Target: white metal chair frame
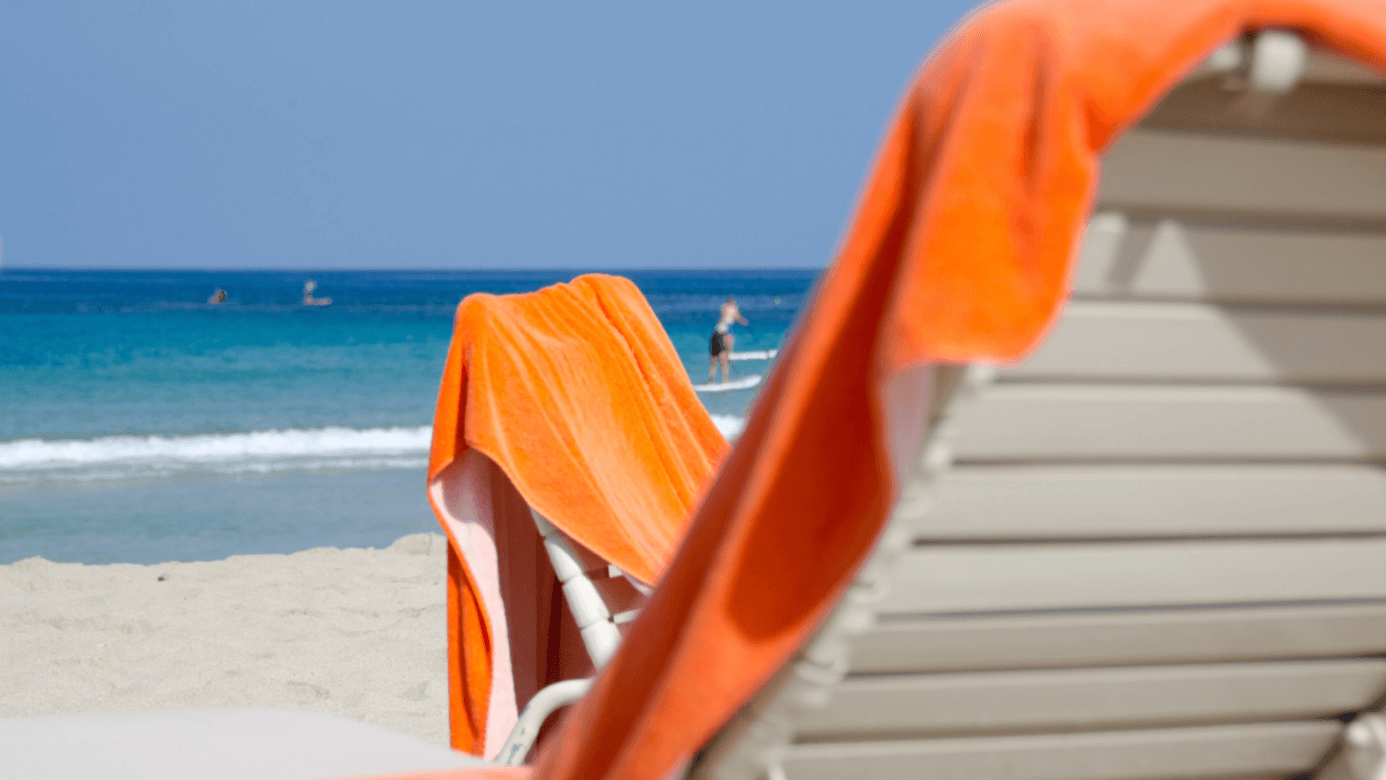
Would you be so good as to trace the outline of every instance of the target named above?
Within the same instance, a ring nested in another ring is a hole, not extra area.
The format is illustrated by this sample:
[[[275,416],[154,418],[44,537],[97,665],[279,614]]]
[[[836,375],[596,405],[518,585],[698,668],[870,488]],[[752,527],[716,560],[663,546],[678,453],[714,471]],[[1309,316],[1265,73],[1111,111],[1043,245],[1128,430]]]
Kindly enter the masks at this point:
[[[531,509],[531,514],[595,670],[603,668],[616,653],[622,638],[620,627],[634,620],[650,589],[599,558],[571,540],[539,513]],[[536,693],[525,707],[497,757],[498,764],[513,766],[522,764],[532,748],[543,724],[554,712],[580,699],[591,687],[592,679],[574,679],[551,684]]]

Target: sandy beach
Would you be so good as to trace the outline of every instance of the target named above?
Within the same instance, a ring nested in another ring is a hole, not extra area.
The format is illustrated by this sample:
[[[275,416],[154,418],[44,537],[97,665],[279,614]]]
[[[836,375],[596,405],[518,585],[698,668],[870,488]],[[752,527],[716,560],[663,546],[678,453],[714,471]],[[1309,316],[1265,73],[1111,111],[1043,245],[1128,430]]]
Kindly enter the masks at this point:
[[[95,565],[69,564],[31,558],[0,567],[0,718],[245,705],[301,708],[337,714],[444,745],[448,744],[445,647],[445,539],[439,534],[415,534],[382,549],[319,548],[289,555],[249,555],[208,562]]]

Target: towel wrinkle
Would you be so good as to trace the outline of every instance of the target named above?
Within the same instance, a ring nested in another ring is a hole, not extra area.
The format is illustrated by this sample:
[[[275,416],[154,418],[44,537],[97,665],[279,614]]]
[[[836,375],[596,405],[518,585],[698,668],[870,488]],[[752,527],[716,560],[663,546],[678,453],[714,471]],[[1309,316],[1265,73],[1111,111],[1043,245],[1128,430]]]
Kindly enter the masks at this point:
[[[666,397],[662,371],[671,361],[678,362],[677,353],[665,339],[663,344],[655,344],[649,339],[641,343],[643,347],[667,346],[669,354],[663,355],[663,360],[653,363],[633,344],[631,336],[624,332],[630,322],[614,310],[604,294],[599,291],[594,300],[619,338],[638,373],[638,383],[652,390],[650,396],[640,395],[638,401],[653,401],[649,408],[641,410],[636,419],[642,426],[641,431],[651,439],[660,439],[662,444],[668,444],[670,438],[666,428],[655,425],[653,421],[667,419],[663,413],[667,404],[659,402]],[[678,491],[678,499],[690,506],[697,495],[697,491],[688,491],[689,487],[701,488],[702,484],[692,484],[686,469],[686,461],[671,454],[669,445],[655,448],[655,454],[659,456],[665,482]],[[666,562],[672,551],[664,548],[658,539],[641,536],[643,549],[650,555],[661,555]],[[652,587],[656,582],[644,582]]]

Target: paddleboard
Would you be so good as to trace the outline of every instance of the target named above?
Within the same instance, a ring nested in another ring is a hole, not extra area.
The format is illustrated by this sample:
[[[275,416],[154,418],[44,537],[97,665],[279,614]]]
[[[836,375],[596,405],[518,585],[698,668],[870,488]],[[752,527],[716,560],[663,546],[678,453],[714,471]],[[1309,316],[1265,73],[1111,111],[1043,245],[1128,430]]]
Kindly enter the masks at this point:
[[[752,375],[729,382],[710,384],[699,384],[693,386],[695,391],[704,392],[721,392],[748,389],[757,386],[762,380],[762,375]]]
[[[737,352],[729,352],[728,359],[733,361],[742,360],[768,360],[773,358],[778,354],[778,349]]]

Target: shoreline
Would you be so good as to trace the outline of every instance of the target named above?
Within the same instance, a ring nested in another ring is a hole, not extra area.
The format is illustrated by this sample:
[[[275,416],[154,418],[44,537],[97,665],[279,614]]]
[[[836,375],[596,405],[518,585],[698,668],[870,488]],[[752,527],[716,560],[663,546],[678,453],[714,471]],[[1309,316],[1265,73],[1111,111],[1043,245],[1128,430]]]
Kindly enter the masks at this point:
[[[0,644],[0,719],[204,707],[258,706],[299,708],[337,714],[447,747],[448,721],[445,608],[446,540],[436,533],[406,535],[386,548],[317,548],[291,554],[238,555],[218,561],[161,563],[152,565],[55,563],[36,556],[0,567],[0,609],[6,641]]]

